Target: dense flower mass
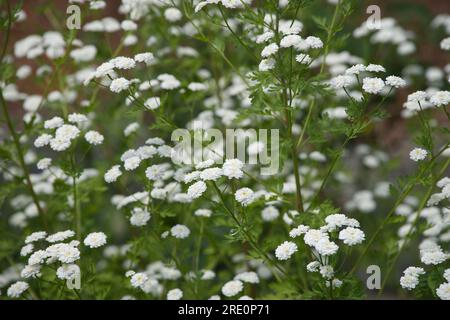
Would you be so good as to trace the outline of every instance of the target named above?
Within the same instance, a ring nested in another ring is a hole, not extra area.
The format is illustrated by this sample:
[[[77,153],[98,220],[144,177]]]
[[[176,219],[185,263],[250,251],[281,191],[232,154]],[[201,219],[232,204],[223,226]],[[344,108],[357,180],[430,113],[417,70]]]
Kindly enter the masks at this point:
[[[81,19],[71,16],[64,6],[50,1],[1,1],[0,6],[0,117],[0,299],[152,299],[167,300],[336,299],[391,298],[417,298],[450,300],[450,180],[449,174],[450,154],[450,15],[425,13],[428,2],[417,9],[411,0],[408,8],[422,19],[408,18],[395,6],[383,8],[382,18],[367,17],[363,1],[337,0],[296,1],[292,0],[171,0],[69,1],[71,7],[80,9]],[[381,279],[370,277],[370,270],[382,270]],[[35,28],[36,17],[43,24]]]

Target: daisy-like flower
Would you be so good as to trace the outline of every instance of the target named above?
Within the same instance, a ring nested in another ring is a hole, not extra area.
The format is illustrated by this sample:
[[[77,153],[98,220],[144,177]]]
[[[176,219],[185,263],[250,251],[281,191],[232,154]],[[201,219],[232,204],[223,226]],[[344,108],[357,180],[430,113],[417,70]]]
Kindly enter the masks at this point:
[[[47,242],[54,243],[63,241],[72,237],[75,235],[75,232],[71,230],[64,230],[66,231],[61,231],[48,236],[46,239]]]
[[[29,286],[26,282],[20,281],[13,283],[8,289],[7,292],[8,297],[15,298],[17,298],[21,296],[23,292],[25,292],[29,287]]]
[[[83,242],[85,245],[91,248],[97,248],[102,246],[106,244],[106,235],[102,232],[95,232],[87,235]]]
[[[122,175],[122,173],[119,165],[115,165],[109,170],[105,173],[104,178],[105,182],[109,183],[114,182]]]
[[[142,286],[147,282],[148,278],[148,276],[144,273],[136,273],[131,277],[130,281],[132,286],[137,288]]]
[[[265,59],[261,60],[261,61],[258,67],[259,71],[264,72],[268,71],[274,68],[275,66],[275,60],[271,58],[267,58],[269,59]]]
[[[46,238],[47,234],[47,232],[43,231],[37,231],[39,232],[35,232],[26,237],[25,242],[27,244],[41,240]]]
[[[338,250],[338,246],[333,242],[325,238],[322,238],[316,243],[315,248],[320,255],[325,256],[334,255]]]
[[[409,154],[410,159],[417,162],[420,161],[424,160],[427,157],[428,153],[427,151],[421,148],[414,148]]]
[[[242,170],[243,166],[244,166],[243,162],[238,159],[227,159],[223,165],[222,170],[223,175],[231,179],[233,178],[238,179],[242,178],[244,174]]]
[[[397,88],[405,87],[406,85],[406,81],[403,79],[399,77],[395,76],[388,76],[386,79],[386,84],[392,87]]]
[[[88,143],[94,145],[98,145],[102,144],[104,140],[104,136],[99,133],[99,132],[92,130],[86,133],[84,137]]]
[[[268,222],[277,219],[279,216],[279,212],[277,208],[273,206],[268,206],[262,210],[261,215],[263,220]]]
[[[295,243],[288,241],[286,241],[279,245],[275,251],[275,255],[278,260],[288,260],[298,249],[297,245]]]
[[[385,84],[383,80],[379,78],[369,78],[367,77],[363,79],[363,85],[362,87],[365,92],[373,94],[377,94],[381,92],[385,86]]]
[[[218,168],[207,168],[200,173],[200,179],[204,180],[205,181],[214,181],[220,178],[223,174],[222,169]]]
[[[288,35],[282,38],[280,44],[281,47],[286,48],[293,47],[299,44],[302,40],[302,39],[299,35],[291,34],[292,35]]]
[[[339,239],[343,241],[345,245],[346,244],[350,246],[356,245],[362,243],[365,239],[365,235],[363,231],[359,229],[351,227],[348,227],[340,231],[339,235]]]
[[[450,91],[439,91],[434,93],[433,93],[430,98],[430,102],[435,106],[439,107],[448,105],[450,102]]]
[[[169,290],[167,294],[167,300],[181,300],[183,296],[183,291],[177,288],[175,289]]]
[[[132,214],[130,218],[130,223],[134,226],[138,226],[138,227],[146,225],[148,221],[149,221],[151,217],[150,213],[146,210],[141,208],[134,208],[132,212]]]
[[[374,64],[370,64],[366,67],[366,71],[371,72],[386,72],[385,68],[383,66]]]
[[[195,183],[188,188],[187,194],[190,199],[196,199],[198,198],[206,191],[207,187],[204,181],[199,181]]]
[[[123,91],[128,89],[131,83],[130,82],[130,81],[122,77],[115,79],[111,82],[110,87],[110,89],[112,92],[119,93]]]
[[[40,160],[39,160],[36,166],[40,170],[44,170],[49,168],[52,162],[52,159],[50,158],[44,158]]]
[[[238,280],[234,280],[227,282],[222,288],[222,294],[226,296],[227,297],[231,297],[236,295],[242,291],[243,289],[243,285],[242,281]]]
[[[278,52],[279,48],[277,44],[275,43],[273,43],[266,46],[261,53],[261,56],[264,58],[266,58],[272,55],[273,55]]]
[[[340,75],[336,77],[335,77],[330,80],[330,86],[335,89],[341,89],[349,86],[353,83],[353,79],[350,76],[346,75]]]
[[[240,188],[242,189],[238,189],[235,193],[235,197],[236,201],[240,203],[243,206],[247,206],[253,202],[255,198],[254,193],[251,189],[247,188]]]
[[[176,238],[181,239],[187,238],[190,234],[190,232],[189,228],[184,225],[178,224],[174,226],[173,226],[170,231],[171,235]]]
[[[312,62],[312,58],[307,54],[298,54],[296,57],[296,61],[299,63],[307,65],[311,63]]]
[[[445,282],[447,283],[443,283],[436,289],[436,293],[438,297],[442,300],[450,300],[450,282]]]

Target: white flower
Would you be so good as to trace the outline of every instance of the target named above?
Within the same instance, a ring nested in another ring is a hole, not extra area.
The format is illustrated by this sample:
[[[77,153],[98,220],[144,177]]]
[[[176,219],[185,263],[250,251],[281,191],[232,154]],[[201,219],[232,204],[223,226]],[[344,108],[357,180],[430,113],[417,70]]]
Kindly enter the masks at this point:
[[[7,295],[12,298],[17,298],[30,287],[29,286],[26,282],[21,281],[17,281],[19,282],[16,282],[9,287],[7,291]]]
[[[130,20],[125,20],[121,22],[121,26],[122,30],[127,31],[133,31],[137,30],[137,25],[134,21]]]
[[[269,59],[265,59],[261,60],[260,65],[259,63],[258,69],[259,71],[264,72],[268,71],[274,68],[275,66],[275,60],[271,58],[267,58]]]
[[[64,124],[64,120],[60,117],[53,117],[53,118],[44,122],[44,128],[49,129],[55,129],[63,125]]]
[[[211,167],[214,163],[214,160],[210,159],[207,160],[203,161],[202,161],[196,164],[195,169],[199,170]]]
[[[385,86],[385,84],[383,80],[379,78],[369,78],[367,77],[363,79],[363,85],[362,87],[365,92],[373,94],[377,94],[381,92]]]
[[[69,114],[68,119],[69,122],[72,123],[78,124],[78,125],[88,121],[88,119],[85,115],[77,113],[71,113],[73,114]]]
[[[102,232],[95,232],[87,235],[83,242],[85,245],[91,248],[97,248],[102,246],[106,244],[106,235]]]
[[[124,90],[128,89],[130,85],[130,81],[122,77],[115,79],[111,82],[110,87],[110,89],[112,92],[119,93]]]
[[[309,229],[309,227],[304,225],[299,225],[299,226],[293,229],[289,232],[289,236],[292,238],[295,238],[301,235],[306,233]]]
[[[281,47],[286,48],[292,47],[297,45],[304,40],[299,36],[294,34],[293,34],[285,36],[281,39],[280,44]]]
[[[326,222],[329,228],[329,230],[334,230],[337,228],[347,225],[348,221],[348,217],[346,215],[342,214],[330,214],[332,215],[328,215],[325,219],[325,223]]]
[[[310,272],[315,272],[319,271],[320,266],[320,262],[318,261],[312,261],[314,262],[310,262],[306,267],[307,271]]]
[[[449,268],[445,270],[444,273],[443,277],[449,282],[450,282],[450,268]]]
[[[208,209],[197,209],[194,213],[195,216],[202,217],[210,217],[212,215],[212,211]]]
[[[74,236],[75,234],[75,232],[71,230],[64,230],[66,231],[61,231],[48,236],[46,239],[47,242],[54,243],[63,241]]]
[[[121,176],[122,172],[120,170],[120,166],[118,165],[116,165],[106,172],[104,176],[105,182],[109,183],[114,182]]]
[[[407,100],[410,102],[424,102],[428,96],[426,92],[422,91],[417,91],[413,93],[408,95]]]
[[[426,264],[427,265],[437,265],[444,262],[449,258],[448,254],[444,253],[440,247],[435,247],[437,248],[430,249],[420,250],[420,256],[422,263]]]
[[[141,158],[138,156],[133,156],[129,158],[127,158],[124,162],[124,166],[125,170],[130,171],[135,170],[139,166],[141,162]]]
[[[364,65],[360,64],[356,64],[346,70],[345,73],[348,75],[358,75],[363,72],[366,71],[366,67]]]
[[[236,295],[243,290],[243,283],[239,280],[233,280],[226,283],[225,284],[222,288],[221,290],[223,295],[224,295],[227,297],[231,297]]]
[[[266,58],[278,52],[279,48],[277,44],[275,43],[273,43],[266,46],[261,53],[261,56],[264,58]]]
[[[334,274],[334,270],[332,266],[330,265],[326,265],[324,266],[320,266],[319,271],[323,278],[329,280],[333,278]]]
[[[238,189],[235,193],[235,197],[236,201],[240,203],[243,206],[247,206],[253,202],[255,198],[254,193],[251,189],[247,188],[240,188],[242,189]]]
[[[63,138],[59,137],[54,137],[56,138],[51,139],[50,143],[50,147],[55,151],[59,151],[57,152],[63,151],[69,148],[71,144],[70,140],[67,140]]]
[[[189,228],[184,225],[178,224],[174,226],[173,226],[170,231],[171,235],[176,238],[181,239],[187,238],[190,234],[190,232]]]
[[[40,148],[49,144],[51,141],[53,137],[49,134],[42,134],[34,141],[34,145],[36,148]]]
[[[146,210],[141,208],[134,208],[132,212],[132,214],[130,218],[130,223],[135,226],[143,226],[147,224],[151,217],[150,213]]]
[[[436,289],[436,293],[438,297],[442,300],[450,300],[450,283],[448,282],[444,283],[443,283]]]
[[[259,278],[257,273],[255,272],[244,272],[237,274],[234,278],[234,280],[239,280],[243,282],[252,283],[254,284],[259,283]]]
[[[411,290],[415,288],[419,282],[419,280],[418,275],[408,274],[404,274],[400,279],[400,284],[402,288],[409,290]]]
[[[145,106],[146,107],[151,110],[154,110],[160,107],[161,104],[160,99],[159,97],[151,97],[147,99],[144,104]]]
[[[56,274],[59,279],[64,280],[71,280],[78,276],[80,273],[80,268],[75,264],[65,264],[63,265],[57,269]]]
[[[179,21],[182,17],[182,15],[181,11],[176,8],[167,8],[164,12],[164,16],[168,21],[173,22]]]
[[[183,179],[184,183],[190,183],[199,179],[200,177],[200,171],[194,171],[186,174],[185,175]]]
[[[39,160],[37,164],[37,168],[40,170],[44,170],[49,168],[52,162],[52,159],[50,158],[44,158],[40,160]]]
[[[136,64],[134,60],[128,57],[119,56],[110,60],[111,61],[109,62],[113,64],[115,68],[120,69],[130,69],[134,68]]]
[[[428,153],[427,151],[421,148],[416,148],[412,150],[409,155],[410,159],[417,162],[418,161],[424,160],[427,157]]]
[[[328,240],[329,238],[327,234],[320,230],[315,229],[311,229],[307,231],[304,236],[304,242],[308,245],[312,247],[316,247],[315,246],[321,239],[325,239]]]
[[[306,44],[311,48],[316,49],[322,48],[323,47],[323,43],[321,39],[317,37],[312,36],[308,36],[305,40]]]
[[[69,141],[78,137],[80,131],[77,127],[73,125],[69,125],[65,124],[58,128],[55,133],[55,138],[64,140]]]
[[[399,77],[395,76],[388,76],[386,79],[386,84],[392,87],[398,88],[405,87],[406,85],[406,81],[403,79]]]
[[[365,239],[365,235],[363,231],[359,229],[351,227],[348,227],[340,231],[339,235],[339,239],[343,241],[345,245],[346,244],[350,246],[356,245],[362,243]]]
[[[322,238],[316,243],[315,248],[319,254],[323,256],[327,256],[335,254],[338,250],[338,246],[333,242],[325,238]]]
[[[207,168],[200,173],[200,179],[204,180],[205,181],[214,181],[220,178],[222,175],[223,174],[222,169],[218,168]]]
[[[147,282],[148,278],[148,276],[144,273],[136,273],[131,277],[130,281],[132,286],[137,288],[142,286]]]
[[[439,91],[434,93],[433,93],[430,98],[430,101],[432,105],[439,107],[448,105],[450,102],[450,91]]]
[[[113,73],[114,65],[114,64],[110,62],[106,62],[104,63],[103,63],[99,66],[96,69],[95,74],[94,72],[95,78],[101,78],[107,75],[111,75]]]
[[[99,132],[92,130],[86,133],[84,137],[88,143],[94,145],[98,145],[102,144],[104,140],[104,136],[99,133]]]
[[[164,172],[164,167],[163,167],[160,165],[153,165],[149,167],[148,167],[145,172],[147,178],[152,181],[156,181],[162,179]]]
[[[273,206],[268,206],[262,210],[261,215],[263,220],[268,222],[277,219],[279,216],[279,212],[277,208]]]
[[[231,179],[233,178],[238,179],[242,178],[244,173],[243,173],[242,169],[244,165],[242,161],[238,159],[227,159],[223,165],[222,170],[223,175]]]
[[[183,296],[183,294],[182,290],[176,288],[169,291],[168,290],[167,296],[167,300],[181,300]]]
[[[275,251],[275,255],[278,260],[286,260],[290,258],[298,249],[297,245],[292,242],[286,241],[279,245]]]
[[[29,265],[33,265],[42,264],[44,261],[48,256],[47,252],[43,250],[39,250],[37,251],[36,251],[29,257],[28,262]]]
[[[206,191],[207,187],[204,181],[198,181],[190,186],[188,189],[187,194],[190,199],[196,199],[198,198]]]
[[[448,37],[444,39],[440,42],[440,47],[443,51],[444,50],[450,51],[450,37]]]
[[[25,243],[27,244],[38,241],[44,239],[47,235],[48,234],[44,231],[38,231],[40,232],[35,232],[31,234],[25,239]]]
[[[312,62],[312,58],[307,54],[298,54],[296,57],[296,61],[302,64],[308,65],[309,64]]]
[[[28,265],[24,267],[21,271],[21,277],[26,279],[29,278],[36,278],[41,276],[42,275],[40,271],[41,271],[41,266],[37,264],[35,265]]]
[[[338,75],[340,76],[335,77],[330,80],[330,86],[335,89],[341,89],[349,86],[353,83],[353,79],[349,76],[345,75]]]
[[[137,54],[135,55],[134,60],[137,62],[143,62],[148,65],[154,60],[154,56],[152,53],[148,52],[144,53]]]
[[[366,71],[371,72],[384,72],[386,71],[384,67],[380,65],[373,64],[370,64],[366,67]]]
[[[57,258],[60,262],[64,263],[69,264],[74,262],[80,258],[80,253],[78,249],[67,244],[57,244],[53,246],[57,246],[57,250],[55,258]],[[50,247],[46,249],[46,251],[51,251],[49,248],[52,248]]]
[[[32,252],[34,248],[33,244],[29,243],[31,244],[28,244],[22,247],[20,251],[20,255],[23,256],[27,256],[32,253]]]

